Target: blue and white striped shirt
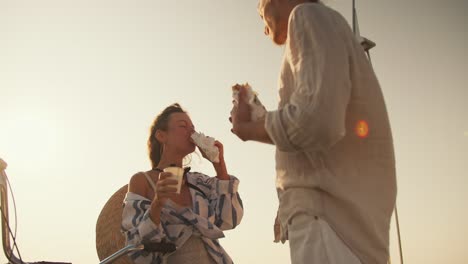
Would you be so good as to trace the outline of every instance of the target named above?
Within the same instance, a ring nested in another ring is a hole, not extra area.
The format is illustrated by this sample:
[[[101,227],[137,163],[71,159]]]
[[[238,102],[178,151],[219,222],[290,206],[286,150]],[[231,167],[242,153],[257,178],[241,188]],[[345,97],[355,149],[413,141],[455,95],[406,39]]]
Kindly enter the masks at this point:
[[[163,241],[174,243],[178,249],[195,233],[200,234],[206,249],[215,262],[221,264],[234,263],[219,243],[218,239],[224,237],[223,231],[235,228],[241,221],[243,214],[243,206],[238,191],[239,180],[232,175],[229,180],[222,180],[195,172],[187,172],[186,177],[187,181],[200,189],[190,188],[193,208],[178,208],[170,199],[163,207],[161,213],[161,221],[158,226],[150,219],[149,212],[151,205],[151,200],[137,194],[129,192],[125,197],[122,221],[122,231],[125,235],[127,244],[138,244],[144,242],[159,242]],[[157,252],[151,253],[144,251],[137,251],[129,255],[135,264],[162,263],[162,254]]]

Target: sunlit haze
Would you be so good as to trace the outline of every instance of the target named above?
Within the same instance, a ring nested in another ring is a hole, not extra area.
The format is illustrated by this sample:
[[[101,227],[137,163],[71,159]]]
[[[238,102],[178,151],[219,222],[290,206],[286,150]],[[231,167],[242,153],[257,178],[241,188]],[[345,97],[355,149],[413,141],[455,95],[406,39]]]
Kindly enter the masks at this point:
[[[158,113],[167,105],[178,102],[188,111],[197,130],[223,142],[228,171],[240,179],[240,193],[246,209],[242,224],[219,241],[236,263],[290,263],[288,245],[273,243],[273,223],[278,203],[275,190],[274,147],[252,142],[242,142],[230,132],[231,85],[249,82],[267,108],[275,110],[277,102],[277,83],[283,48],[275,45],[263,34],[263,24],[256,10],[257,1],[220,1],[28,0],[0,1],[0,155],[9,165],[7,170],[16,200],[18,219],[17,243],[24,261],[66,261],[74,263],[98,263],[95,242],[96,221],[104,204],[115,191],[127,183],[134,173],[150,168],[146,145],[150,124]],[[378,44],[371,52],[373,65],[383,90],[393,131],[397,164],[398,193],[397,202],[405,262],[416,264],[467,264],[468,172],[468,49],[468,2],[461,0],[433,1],[385,1],[357,0],[360,33]],[[211,164],[195,153],[190,164],[193,170],[214,174]],[[351,23],[351,1],[329,0],[327,4],[338,10]],[[400,263],[395,223],[392,219],[391,242],[392,263]],[[10,196],[10,215],[13,223],[13,208]],[[0,263],[8,262],[2,253]]]

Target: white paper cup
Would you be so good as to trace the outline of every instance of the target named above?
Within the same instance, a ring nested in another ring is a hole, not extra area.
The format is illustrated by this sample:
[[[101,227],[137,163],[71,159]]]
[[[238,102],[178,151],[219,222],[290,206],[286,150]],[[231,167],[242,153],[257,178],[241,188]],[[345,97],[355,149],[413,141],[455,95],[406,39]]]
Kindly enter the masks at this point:
[[[180,194],[182,181],[183,180],[184,170],[183,168],[177,167],[168,167],[163,170],[165,172],[169,172],[172,174],[166,179],[172,179],[177,180],[177,184],[173,186],[177,188],[176,194]]]

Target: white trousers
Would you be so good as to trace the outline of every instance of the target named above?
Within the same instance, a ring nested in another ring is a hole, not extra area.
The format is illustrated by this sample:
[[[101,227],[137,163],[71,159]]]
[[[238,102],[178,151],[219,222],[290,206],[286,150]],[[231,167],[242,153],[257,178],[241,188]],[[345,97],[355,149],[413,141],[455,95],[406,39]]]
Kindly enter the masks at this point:
[[[309,214],[301,213],[293,217],[288,225],[288,235],[290,248],[291,264],[361,264],[360,260],[357,257],[344,243],[337,235],[327,222],[322,219]]]

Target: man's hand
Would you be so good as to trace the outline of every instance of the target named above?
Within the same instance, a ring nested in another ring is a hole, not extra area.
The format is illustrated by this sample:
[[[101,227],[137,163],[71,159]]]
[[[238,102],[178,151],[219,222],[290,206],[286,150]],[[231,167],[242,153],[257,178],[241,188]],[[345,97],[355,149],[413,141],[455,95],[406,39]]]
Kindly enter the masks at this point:
[[[238,136],[243,141],[251,140],[269,144],[273,144],[273,143],[265,129],[265,119],[254,121],[251,120],[251,108],[247,101],[247,93],[246,88],[242,86],[239,90],[239,101],[237,105],[233,100],[233,107],[231,111],[231,116],[229,119],[233,126],[231,130],[234,134]]]
[[[231,111],[231,116],[229,119],[233,126],[231,132],[237,135],[240,139],[244,141],[249,140],[247,131],[246,126],[251,120],[251,110],[246,98],[246,92],[245,87],[241,86],[239,89],[239,101],[237,105],[233,100],[233,107]]]

